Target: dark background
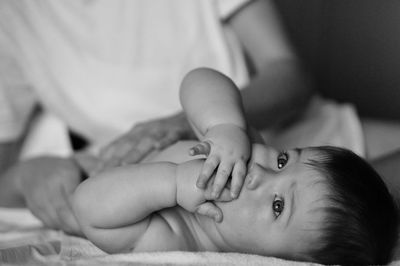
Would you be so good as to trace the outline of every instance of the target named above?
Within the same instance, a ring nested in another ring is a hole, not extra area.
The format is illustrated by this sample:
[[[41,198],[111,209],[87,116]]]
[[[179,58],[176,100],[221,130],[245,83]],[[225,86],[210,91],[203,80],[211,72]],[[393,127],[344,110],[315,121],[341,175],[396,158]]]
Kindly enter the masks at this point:
[[[361,116],[393,120],[400,120],[400,0],[394,0],[275,0],[276,4],[286,24],[290,37],[312,73],[318,90],[321,94],[340,101],[354,102]]]

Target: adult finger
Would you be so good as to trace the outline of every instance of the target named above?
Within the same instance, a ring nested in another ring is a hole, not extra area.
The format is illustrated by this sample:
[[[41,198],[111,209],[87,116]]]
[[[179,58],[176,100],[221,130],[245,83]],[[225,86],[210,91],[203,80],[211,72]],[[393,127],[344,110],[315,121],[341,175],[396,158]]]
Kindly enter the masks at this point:
[[[73,158],[85,175],[88,176],[98,168],[100,163],[102,165],[103,162],[101,161],[96,157],[86,152],[81,152],[74,154]]]
[[[234,166],[232,173],[231,190],[231,195],[233,198],[237,198],[243,186],[244,181],[246,174],[246,165],[244,161],[243,160],[239,160]]]
[[[135,144],[133,139],[127,135],[125,135],[112,142],[100,150],[99,157],[101,159],[105,161],[111,160],[113,158],[117,157],[119,158],[124,157],[125,154],[129,152],[129,151]]]
[[[78,234],[80,231],[80,227],[73,212],[72,206],[70,200],[70,195],[71,193],[65,189],[61,189],[61,199],[59,204],[56,209],[57,217],[58,217],[58,221],[62,230],[72,234]]]
[[[46,227],[53,228],[57,228],[57,217],[52,205],[53,201],[52,201],[51,197],[47,197],[43,194],[43,190],[39,190],[35,185],[30,192],[25,198],[27,206],[33,215],[43,222]]]
[[[136,163],[140,161],[141,160],[152,151],[154,150],[154,140],[151,138],[144,138],[144,139],[138,142],[136,146],[132,147],[130,151],[121,159],[121,164],[127,164]]]
[[[28,207],[32,214],[40,220],[44,225],[46,227],[54,229],[58,228],[57,217],[54,211],[50,208],[46,208],[38,206],[36,206],[28,204]]]
[[[121,158],[115,157],[112,158],[104,162],[102,166],[102,170],[109,168],[113,168],[118,166],[121,165]],[[95,169],[96,172],[99,169]]]
[[[59,224],[61,229],[66,232],[72,234],[76,234],[79,232],[79,228],[80,228],[76,219],[73,213],[72,209],[66,206],[63,206],[56,209]]]
[[[217,222],[219,223],[222,222],[223,218],[223,216],[222,212],[214,203],[210,202],[206,202],[202,204],[197,207],[196,212],[202,215],[204,215],[213,219]]]
[[[200,188],[202,189],[206,187],[207,182],[210,178],[215,170],[218,166],[219,162],[220,162],[218,157],[214,156],[209,156],[205,161],[198,179],[196,184],[198,188]]]
[[[154,144],[154,147],[157,149],[162,149],[176,142],[180,139],[180,135],[176,132],[170,132],[163,136],[158,138]]]
[[[145,151],[146,152],[136,149],[132,149],[125,157],[121,162],[121,165],[124,165],[136,163],[140,162],[141,160],[151,152],[151,150]]]

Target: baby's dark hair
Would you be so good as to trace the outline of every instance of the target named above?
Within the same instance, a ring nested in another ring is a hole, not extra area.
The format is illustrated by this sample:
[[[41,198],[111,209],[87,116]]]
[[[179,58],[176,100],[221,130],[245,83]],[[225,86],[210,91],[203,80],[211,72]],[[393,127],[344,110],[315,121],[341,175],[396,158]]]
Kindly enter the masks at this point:
[[[363,159],[347,149],[325,146],[312,148],[318,154],[316,159],[307,163],[326,178],[326,183],[330,192],[327,198],[329,204],[325,209],[327,219],[323,221],[319,246],[312,247],[308,255],[313,261],[325,264],[360,265],[385,264],[390,261],[398,236],[398,209],[384,182],[376,171]]]

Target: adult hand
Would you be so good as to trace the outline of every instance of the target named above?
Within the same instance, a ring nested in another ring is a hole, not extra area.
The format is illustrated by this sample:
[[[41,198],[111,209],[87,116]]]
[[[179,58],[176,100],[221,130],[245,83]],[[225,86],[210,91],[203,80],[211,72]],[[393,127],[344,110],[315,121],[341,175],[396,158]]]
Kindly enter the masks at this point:
[[[43,222],[45,226],[55,229],[60,229],[68,233],[75,234],[81,234],[81,231],[73,212],[70,202],[70,198],[75,189],[81,181],[81,171],[77,163],[72,158],[44,157],[39,157],[20,162],[14,169],[14,173],[18,179],[18,187],[25,200],[27,206],[35,216]]]
[[[117,166],[122,164],[137,163],[152,151],[156,149],[161,149],[181,139],[187,139],[195,137],[193,132],[184,114],[179,112],[178,114],[168,117],[144,122],[137,124],[128,132],[101,150],[99,156],[103,163],[102,168],[112,167]]]
[[[82,179],[85,179],[93,175],[97,174],[99,169],[97,168],[102,162],[99,158],[87,152],[83,151],[84,152],[78,152],[73,155],[73,157],[75,161],[81,169]]]

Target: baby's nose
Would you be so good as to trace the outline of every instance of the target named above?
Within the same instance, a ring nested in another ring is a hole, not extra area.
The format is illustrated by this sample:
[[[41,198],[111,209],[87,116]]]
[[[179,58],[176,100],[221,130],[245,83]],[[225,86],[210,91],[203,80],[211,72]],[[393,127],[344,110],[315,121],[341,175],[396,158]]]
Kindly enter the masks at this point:
[[[261,183],[266,181],[266,179],[268,179],[266,171],[263,167],[256,163],[253,163],[249,168],[248,173],[246,179],[246,188],[250,190],[255,190]]]

